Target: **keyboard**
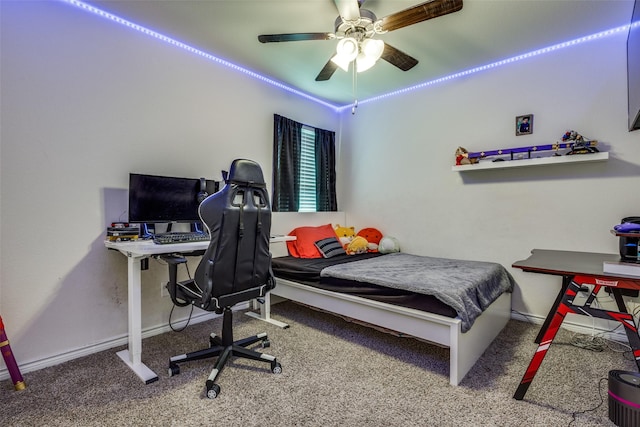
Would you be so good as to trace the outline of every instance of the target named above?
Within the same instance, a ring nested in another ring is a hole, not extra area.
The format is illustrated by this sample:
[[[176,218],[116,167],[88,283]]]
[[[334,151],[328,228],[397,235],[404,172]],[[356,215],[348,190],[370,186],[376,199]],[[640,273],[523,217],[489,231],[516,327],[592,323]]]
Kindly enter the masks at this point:
[[[164,244],[185,243],[203,241],[210,241],[209,235],[204,233],[198,232],[169,232],[167,233],[162,233],[154,235],[153,239],[154,243],[159,244]]]

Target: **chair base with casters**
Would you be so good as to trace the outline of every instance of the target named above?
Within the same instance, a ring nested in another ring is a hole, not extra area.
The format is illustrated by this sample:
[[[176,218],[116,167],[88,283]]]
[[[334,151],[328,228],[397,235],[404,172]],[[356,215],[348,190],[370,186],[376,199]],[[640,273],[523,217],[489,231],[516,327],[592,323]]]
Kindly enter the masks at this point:
[[[271,371],[275,374],[279,374],[283,371],[281,366],[274,356],[269,355],[246,348],[248,346],[261,341],[262,347],[267,348],[270,344],[266,333],[259,334],[236,341],[233,341],[232,319],[233,314],[230,307],[226,307],[223,312],[223,324],[222,337],[212,333],[209,339],[210,343],[210,347],[205,349],[176,356],[170,358],[169,369],[169,376],[180,374],[180,369],[179,364],[190,361],[218,357],[217,361],[206,382],[206,394],[208,398],[213,399],[219,395],[221,389],[216,380],[231,357],[237,357],[260,361],[270,364]]]

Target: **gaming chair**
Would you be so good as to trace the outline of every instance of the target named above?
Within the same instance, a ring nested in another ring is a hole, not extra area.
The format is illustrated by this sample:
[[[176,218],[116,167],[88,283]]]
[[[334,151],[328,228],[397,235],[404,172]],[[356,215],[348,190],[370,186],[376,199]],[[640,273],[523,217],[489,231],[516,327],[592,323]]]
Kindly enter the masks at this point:
[[[204,310],[223,314],[222,336],[218,336],[212,333],[210,337],[210,348],[176,356],[170,358],[169,376],[180,373],[179,363],[213,357],[218,357],[214,367],[206,382],[207,397],[213,399],[221,392],[216,380],[229,358],[235,356],[269,363],[273,373],[281,373],[281,366],[274,357],[245,347],[262,340],[262,348],[270,346],[266,332],[234,342],[232,326],[232,305],[265,296],[267,292],[276,286],[271,267],[271,256],[269,249],[271,214],[269,199],[261,168],[258,164],[250,160],[238,159],[233,161],[223,189],[207,197],[199,206],[199,214],[211,237],[210,243],[196,270],[194,279],[177,282],[177,266],[187,260],[178,256],[163,257],[169,264],[169,280],[167,287],[172,300],[178,306],[192,305]]]

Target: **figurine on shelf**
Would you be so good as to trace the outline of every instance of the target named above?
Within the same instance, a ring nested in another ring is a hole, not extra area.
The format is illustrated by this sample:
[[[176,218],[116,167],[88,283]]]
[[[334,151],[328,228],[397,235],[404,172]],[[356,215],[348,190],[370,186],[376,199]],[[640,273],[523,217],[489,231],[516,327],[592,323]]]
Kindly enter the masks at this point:
[[[469,156],[468,150],[467,150],[463,147],[459,147],[456,149],[455,156],[455,165],[457,166],[470,164],[479,162],[477,158],[470,159]]]
[[[590,140],[577,133],[578,132],[572,130],[566,132],[561,139],[565,142],[569,142],[573,141],[571,149],[566,155],[582,154],[595,153],[600,151],[596,148],[597,142],[596,140]]]

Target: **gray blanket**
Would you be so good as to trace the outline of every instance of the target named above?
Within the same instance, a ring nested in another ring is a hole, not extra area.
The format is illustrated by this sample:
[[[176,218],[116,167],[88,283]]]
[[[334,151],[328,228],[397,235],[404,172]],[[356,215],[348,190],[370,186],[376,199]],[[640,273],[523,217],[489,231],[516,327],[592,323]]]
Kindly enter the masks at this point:
[[[504,292],[512,292],[516,282],[504,267],[496,263],[438,258],[398,253],[393,253],[384,256],[336,265],[324,268],[321,272],[321,276],[365,282],[387,287],[401,289],[428,295],[432,295],[455,310],[462,321],[462,332],[469,330],[477,317]]]

